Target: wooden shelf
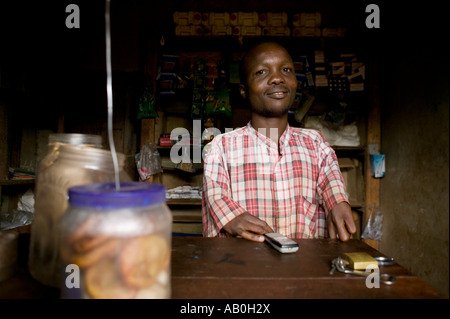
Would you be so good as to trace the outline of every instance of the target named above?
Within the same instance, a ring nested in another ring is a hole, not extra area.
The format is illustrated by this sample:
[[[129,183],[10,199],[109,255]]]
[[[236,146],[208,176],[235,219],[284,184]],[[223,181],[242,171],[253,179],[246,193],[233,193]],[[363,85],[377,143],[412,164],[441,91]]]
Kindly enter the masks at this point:
[[[167,199],[166,204],[169,205],[184,205],[197,206],[201,206],[202,204],[202,200],[200,199],[185,199],[181,198],[179,199]]]
[[[163,168],[162,166],[163,172],[173,172],[191,174],[198,174],[203,172],[203,167],[199,167],[195,168],[195,170],[191,172],[189,171],[184,170],[174,167],[168,167],[164,166]]]
[[[355,209],[359,208],[363,208],[364,206],[364,204],[356,200],[350,199],[349,198],[351,208],[355,208]]]
[[[365,153],[366,149],[366,148],[362,146],[358,147],[354,147],[336,146],[332,146],[332,147],[335,151],[337,157],[363,157]]]
[[[31,179],[17,180],[13,180],[10,179],[6,180],[0,180],[0,186],[16,185],[33,184],[35,183],[35,179]]]
[[[361,152],[365,151],[365,147],[360,147],[362,146],[357,147],[343,146],[332,146],[333,149],[337,151],[350,151]]]

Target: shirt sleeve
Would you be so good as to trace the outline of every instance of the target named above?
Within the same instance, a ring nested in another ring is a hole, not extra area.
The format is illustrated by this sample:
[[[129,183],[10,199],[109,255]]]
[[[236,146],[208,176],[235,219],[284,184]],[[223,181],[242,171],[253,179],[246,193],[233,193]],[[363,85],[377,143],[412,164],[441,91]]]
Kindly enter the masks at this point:
[[[224,155],[224,149],[222,140],[220,136],[216,136],[211,142],[211,147],[205,156],[204,161],[203,191],[202,194],[202,211],[203,233],[204,237],[216,237],[214,236],[224,237],[225,233],[221,231],[224,226],[235,217],[247,211],[232,199],[229,175]]]
[[[321,138],[320,145],[320,158],[322,159],[320,165],[320,170],[318,182],[318,191],[324,202],[327,211],[331,211],[334,207],[336,205],[341,202],[345,202],[349,203],[348,196],[346,192],[345,182],[344,181],[335,152],[325,139]]]

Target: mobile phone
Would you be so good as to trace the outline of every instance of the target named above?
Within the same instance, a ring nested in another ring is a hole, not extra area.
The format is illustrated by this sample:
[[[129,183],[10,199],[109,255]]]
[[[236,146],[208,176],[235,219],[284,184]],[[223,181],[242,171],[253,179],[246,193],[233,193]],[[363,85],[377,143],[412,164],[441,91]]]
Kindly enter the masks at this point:
[[[299,247],[297,243],[293,240],[279,233],[268,233],[264,234],[266,240],[271,246],[277,250],[282,253],[292,253],[298,251]]]

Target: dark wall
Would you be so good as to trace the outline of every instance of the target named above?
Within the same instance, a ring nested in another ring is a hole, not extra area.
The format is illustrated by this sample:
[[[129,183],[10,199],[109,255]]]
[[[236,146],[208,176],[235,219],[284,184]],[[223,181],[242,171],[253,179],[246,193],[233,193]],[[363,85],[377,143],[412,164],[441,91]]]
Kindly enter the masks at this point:
[[[424,6],[419,9],[407,7],[396,12],[398,24],[383,51],[380,91],[382,95],[382,137],[381,150],[386,156],[386,175],[381,182],[381,208],[384,216],[383,233],[380,250],[386,254],[393,256],[413,273],[423,278],[448,296],[449,292],[449,124],[449,50],[443,45],[447,35],[442,27],[444,19],[440,6]]]

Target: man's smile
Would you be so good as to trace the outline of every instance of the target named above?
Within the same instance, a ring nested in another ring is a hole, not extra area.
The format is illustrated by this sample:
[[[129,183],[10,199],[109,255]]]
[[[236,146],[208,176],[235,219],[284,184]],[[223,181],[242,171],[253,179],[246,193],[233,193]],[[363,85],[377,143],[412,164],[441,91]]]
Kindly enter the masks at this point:
[[[288,89],[280,88],[276,88],[278,89],[274,89],[267,91],[265,93],[268,97],[276,99],[282,99],[288,96],[289,95],[289,91]]]

